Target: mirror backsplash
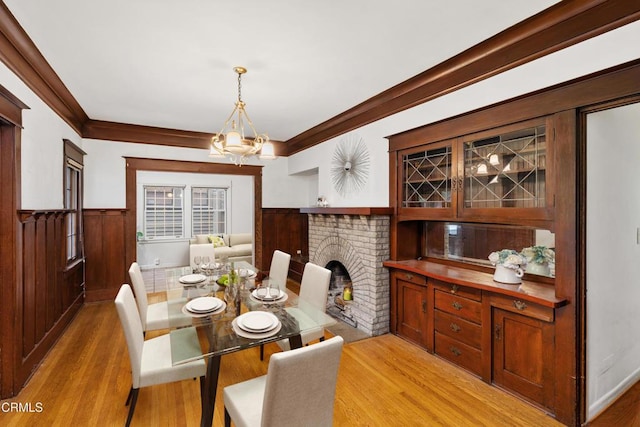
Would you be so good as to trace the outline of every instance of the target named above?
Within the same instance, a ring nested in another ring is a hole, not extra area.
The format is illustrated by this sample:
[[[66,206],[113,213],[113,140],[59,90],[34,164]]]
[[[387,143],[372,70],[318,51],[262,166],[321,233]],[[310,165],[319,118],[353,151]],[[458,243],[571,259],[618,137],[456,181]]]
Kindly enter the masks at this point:
[[[548,230],[530,227],[487,224],[448,222],[425,222],[424,233],[425,251],[424,256],[464,262],[479,265],[491,266],[488,257],[491,252],[507,249],[513,249],[520,252],[525,248],[536,246],[543,246],[550,249],[555,250],[555,234]],[[527,269],[527,273],[555,277],[555,264],[550,262],[548,273],[542,269]]]

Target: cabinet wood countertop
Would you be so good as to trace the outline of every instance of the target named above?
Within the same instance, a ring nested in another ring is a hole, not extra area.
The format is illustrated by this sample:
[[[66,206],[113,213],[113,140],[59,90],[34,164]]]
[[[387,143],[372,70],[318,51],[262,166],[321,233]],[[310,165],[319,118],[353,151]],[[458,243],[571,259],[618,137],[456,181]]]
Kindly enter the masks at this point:
[[[423,260],[406,260],[394,261],[390,260],[382,263],[384,267],[400,270],[463,286],[484,290],[513,297],[552,308],[558,308],[567,304],[567,299],[555,297],[555,288],[550,285],[527,280],[523,280],[521,284],[504,284],[494,281],[492,274],[467,269]]]

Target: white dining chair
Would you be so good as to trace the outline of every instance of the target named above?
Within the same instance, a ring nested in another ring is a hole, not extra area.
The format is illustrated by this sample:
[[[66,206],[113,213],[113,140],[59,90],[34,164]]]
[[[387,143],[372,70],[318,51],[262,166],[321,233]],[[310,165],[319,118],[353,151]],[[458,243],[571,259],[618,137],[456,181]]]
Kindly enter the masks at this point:
[[[286,287],[291,257],[291,255],[285,252],[276,249],[273,253],[268,277],[269,281],[277,283],[280,289],[284,290]]]
[[[139,266],[137,262],[133,262],[130,267],[129,274],[135,294],[135,300],[137,304],[142,326],[144,332],[152,330],[166,329],[169,328],[168,304],[164,302],[152,304],[148,304],[145,282]]]
[[[215,255],[215,251],[214,247],[212,243],[208,244],[190,245],[189,254],[190,261],[190,265],[194,271],[198,267],[195,262],[195,256],[205,257],[209,257],[209,262],[214,263],[216,258]]]
[[[332,426],[338,369],[344,341],[339,335],[323,342],[286,352],[274,354],[270,359],[267,374],[263,376],[223,388],[225,415],[225,426],[229,427],[232,419],[236,427],[261,426],[265,427],[276,426]]]
[[[140,388],[144,387],[196,378],[200,377],[200,390],[202,395],[206,365],[204,359],[200,359],[177,365],[172,365],[171,347],[171,340],[180,340],[176,345],[184,352],[190,352],[192,357],[196,357],[202,354],[197,334],[194,328],[182,328],[170,338],[169,334],[162,335],[145,341],[141,321],[131,288],[128,284],[123,284],[120,289],[115,299],[115,304],[122,326],[128,348],[131,366],[132,384],[126,403],[129,407],[126,426],[130,425],[134,412]]]
[[[331,276],[331,270],[325,268],[309,262],[305,264],[301,281],[299,296],[300,303],[315,309],[325,312],[326,308]],[[305,345],[315,340],[324,340],[324,328],[320,327],[309,329],[301,332],[302,344]],[[285,339],[277,342],[280,348],[286,351],[290,349],[289,339]]]
[[[277,284],[278,288],[285,292],[288,277],[289,265],[290,265],[291,255],[285,252],[278,250],[274,250],[267,280],[272,284]],[[264,345],[260,345],[260,360],[264,360]]]

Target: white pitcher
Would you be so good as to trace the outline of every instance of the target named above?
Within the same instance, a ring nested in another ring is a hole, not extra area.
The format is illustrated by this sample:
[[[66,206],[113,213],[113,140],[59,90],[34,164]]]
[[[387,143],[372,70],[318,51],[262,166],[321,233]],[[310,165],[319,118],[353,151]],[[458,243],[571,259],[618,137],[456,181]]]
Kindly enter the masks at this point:
[[[498,264],[496,267],[493,278],[494,281],[507,284],[519,284],[523,281],[521,279],[524,273],[522,269],[520,268],[515,269],[507,268],[505,266]]]

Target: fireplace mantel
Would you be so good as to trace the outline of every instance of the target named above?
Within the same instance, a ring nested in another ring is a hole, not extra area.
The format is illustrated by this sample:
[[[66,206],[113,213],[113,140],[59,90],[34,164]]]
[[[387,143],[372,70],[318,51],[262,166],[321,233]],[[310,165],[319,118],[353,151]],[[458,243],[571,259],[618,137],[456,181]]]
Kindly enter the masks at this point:
[[[355,215],[362,216],[385,215],[393,215],[393,208],[389,207],[308,207],[306,208],[300,208],[300,213],[327,215]]]

